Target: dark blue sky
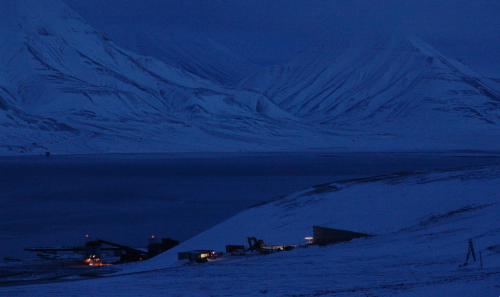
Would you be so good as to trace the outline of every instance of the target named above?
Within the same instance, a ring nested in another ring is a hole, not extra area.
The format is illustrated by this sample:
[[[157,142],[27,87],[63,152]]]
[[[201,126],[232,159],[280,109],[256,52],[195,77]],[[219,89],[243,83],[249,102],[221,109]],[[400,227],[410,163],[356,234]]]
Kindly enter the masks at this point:
[[[453,0],[372,0],[329,1],[325,0],[240,0],[236,1],[202,0],[62,0],[94,26],[108,33],[111,38],[119,33],[128,32],[140,32],[150,28],[185,29],[205,33],[245,58],[263,64],[279,61],[288,58],[297,51],[319,43],[336,43],[341,40],[376,34],[390,34],[397,32],[416,34],[432,43],[437,41],[445,47],[450,54],[493,71],[497,69],[487,60],[497,57],[493,64],[500,65],[500,58],[498,54],[500,47],[500,2],[496,0],[477,0],[473,1]]]

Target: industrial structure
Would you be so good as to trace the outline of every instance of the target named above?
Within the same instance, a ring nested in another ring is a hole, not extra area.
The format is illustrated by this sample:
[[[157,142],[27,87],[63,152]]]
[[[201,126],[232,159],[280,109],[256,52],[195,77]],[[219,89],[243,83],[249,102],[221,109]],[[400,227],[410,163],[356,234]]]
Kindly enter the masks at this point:
[[[102,246],[101,242],[97,241],[90,241],[85,244],[85,260],[88,265],[93,266],[98,266],[102,264],[101,259]]]
[[[194,251],[183,252],[179,252],[178,255],[178,260],[182,260],[186,259],[191,261],[192,262],[196,262],[200,263],[207,262],[209,258],[213,258],[217,256],[214,250],[192,250]]]
[[[160,244],[154,237],[149,242],[147,251],[144,249],[133,248],[129,246],[122,245],[101,239],[91,240],[87,241],[84,247],[56,248],[26,248],[24,251],[48,253],[67,252],[80,253],[84,252],[85,254],[84,263],[93,266],[99,266],[103,264],[101,257],[103,251],[114,251],[116,255],[120,255],[120,259],[118,263],[124,263],[136,261],[146,260],[155,256],[179,244],[179,242],[170,238],[163,238]],[[110,246],[112,247],[104,247],[104,245]]]
[[[170,238],[164,238],[160,241],[153,236],[149,240],[147,250],[118,244],[100,239],[90,240],[86,243],[84,247],[62,248],[27,248],[26,251],[55,253],[61,251],[80,253],[85,252],[85,263],[89,265],[96,266],[102,265],[101,257],[102,251],[115,251],[115,255],[119,255],[121,260],[117,263],[124,263],[149,259],[180,244],[179,242]],[[317,226],[313,226],[313,237],[307,237],[308,244],[326,245],[341,242],[349,241],[356,238],[369,237],[374,235],[366,234],[350,231]],[[248,237],[248,249],[243,245],[226,245],[226,252],[235,255],[244,255],[250,252],[255,253],[268,254],[281,251],[288,251],[294,249],[297,245],[266,245],[263,240],[255,237]],[[200,263],[206,262],[210,259],[216,258],[219,255],[213,250],[193,250],[178,253],[178,260],[187,260]],[[104,245],[110,246],[112,247],[104,247]]]
[[[336,243],[340,242],[349,241],[356,238],[366,237],[370,237],[374,235],[372,235],[343,230],[329,228],[316,226],[313,226],[313,235],[312,244],[323,245]]]
[[[171,239],[172,238],[162,238],[161,242],[158,242],[157,237],[156,239],[153,235],[152,237],[149,241],[148,250],[148,257],[150,258],[155,256],[178,245],[179,245],[179,241]]]
[[[253,251],[258,251],[264,247],[265,245],[264,241],[262,240],[258,240],[254,237],[247,237],[250,248],[249,249]]]

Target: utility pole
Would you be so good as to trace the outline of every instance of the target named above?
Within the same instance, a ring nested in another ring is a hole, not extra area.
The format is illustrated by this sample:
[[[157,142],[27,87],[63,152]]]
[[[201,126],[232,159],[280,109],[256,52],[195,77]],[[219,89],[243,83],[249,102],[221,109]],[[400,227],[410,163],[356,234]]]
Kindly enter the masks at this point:
[[[462,265],[464,266],[468,265],[468,260],[471,254],[472,254],[472,255],[474,262],[476,261],[475,252],[474,254],[474,249],[472,241],[472,239],[469,239],[468,244],[469,242],[469,246],[467,255],[465,263]]]

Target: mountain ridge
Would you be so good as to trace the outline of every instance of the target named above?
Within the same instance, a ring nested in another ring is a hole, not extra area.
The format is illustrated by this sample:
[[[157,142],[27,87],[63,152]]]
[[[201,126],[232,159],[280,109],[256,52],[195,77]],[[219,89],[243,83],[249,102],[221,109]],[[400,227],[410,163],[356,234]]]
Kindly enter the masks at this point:
[[[244,60],[233,53],[227,48],[219,44],[212,39],[202,34],[178,29],[176,30],[147,30],[143,34],[129,35],[123,32],[115,33],[114,38],[115,42],[121,46],[140,55],[152,57],[174,67],[185,70],[196,75],[214,82],[226,85],[234,85],[240,80],[258,71],[260,67]]]
[[[127,144],[127,139],[133,139],[132,146],[139,147],[142,142],[141,134],[153,136],[154,140],[149,144],[157,148],[167,144],[167,149],[186,145],[186,149],[200,150],[204,143],[214,143],[207,149],[214,150],[227,140],[227,147],[246,145],[263,137],[258,133],[275,135],[284,134],[273,131],[283,130],[286,122],[295,121],[293,117],[282,111],[265,97],[254,92],[243,91],[217,84],[180,69],[175,68],[153,58],[141,56],[118,47],[102,33],[90,27],[69,8],[57,1],[43,3],[32,0],[23,0],[19,17],[12,27],[0,31],[2,83],[2,89],[12,89],[9,106],[14,106],[34,118],[50,118],[80,132],[81,140],[74,139],[75,143],[84,142],[100,151],[108,151],[106,147],[114,142]],[[22,139],[35,132],[39,138],[28,142],[39,142],[45,131],[44,127],[17,125],[17,133],[28,127],[20,135]],[[34,12],[32,17],[24,17],[22,10],[32,4],[36,8],[51,10],[47,14]],[[68,137],[51,134],[45,136],[67,143]],[[11,142],[5,139],[1,143]]]
[[[38,143],[55,153],[201,151],[280,151],[322,149],[338,150],[492,149],[499,146],[497,126],[500,122],[499,83],[488,79],[457,61],[445,57],[419,39],[397,38],[373,41],[362,46],[354,45],[348,48],[306,50],[287,63],[264,68],[236,85],[220,83],[217,72],[207,72],[208,79],[169,65],[155,58],[142,56],[119,47],[103,33],[92,28],[72,10],[57,0],[44,1],[22,0],[9,16],[9,27],[2,26],[0,33],[0,117],[4,131],[0,137],[0,154],[39,153],[31,148],[31,143]],[[181,59],[188,59],[194,55],[190,53]],[[193,65],[201,61],[193,59]]]
[[[385,116],[378,119],[380,123],[389,120],[391,116],[401,116],[405,117],[415,100],[420,100],[418,107],[425,106],[429,102],[422,101],[420,97],[439,98],[448,97],[449,101],[458,101],[473,95],[485,101],[482,105],[491,105],[500,99],[499,92],[488,84],[488,79],[457,61],[446,58],[418,38],[412,37],[401,42],[401,39],[392,39],[377,46],[350,49],[338,52],[314,53],[312,57],[310,53],[299,55],[296,59],[284,64],[267,68],[264,72],[248,78],[240,83],[239,87],[258,91],[272,98],[280,107],[300,117],[323,123],[333,123],[337,125],[347,125],[351,122],[377,117],[376,113],[387,109]],[[487,116],[477,116],[488,122],[500,123],[498,110],[483,108],[483,113],[492,112]],[[448,93],[438,93],[442,89],[447,89]],[[437,107],[432,106],[428,110],[436,111]],[[437,87],[425,89],[433,83]]]

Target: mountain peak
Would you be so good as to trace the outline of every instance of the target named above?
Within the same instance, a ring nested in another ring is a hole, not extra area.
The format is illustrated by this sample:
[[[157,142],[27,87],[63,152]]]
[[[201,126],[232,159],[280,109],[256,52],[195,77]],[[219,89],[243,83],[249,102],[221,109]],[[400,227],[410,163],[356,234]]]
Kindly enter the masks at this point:
[[[489,125],[500,124],[500,111],[490,106],[497,106],[500,99],[499,92],[492,87],[492,83],[457,60],[446,57],[418,37],[397,36],[389,38],[374,38],[359,45],[318,52],[313,51],[305,52],[285,64],[267,68],[262,72],[243,81],[239,87],[260,92],[271,98],[283,109],[295,115],[314,122],[341,127],[370,127],[391,126],[394,131],[406,126],[412,129],[433,130],[449,130],[452,123],[469,124],[480,126],[484,123]]]
[[[118,148],[122,151],[144,150],[145,146],[155,152],[175,148],[179,150],[206,150],[205,144],[213,145],[209,149],[287,147],[290,143],[299,146],[332,146],[332,138],[351,148],[351,135],[362,136],[356,132],[346,132],[339,137],[337,131],[365,131],[363,135],[399,135],[401,143],[407,138],[426,139],[431,135],[442,144],[444,136],[470,131],[469,135],[484,135],[500,124],[499,92],[480,76],[459,63],[442,55],[426,43],[416,38],[375,38],[364,45],[305,51],[298,57],[284,64],[266,68],[242,82],[236,87],[223,87],[220,83],[234,82],[241,73],[239,60],[209,40],[193,36],[169,34],[147,40],[145,46],[150,54],[152,49],[158,50],[158,59],[138,55],[117,46],[58,0],[0,1],[0,12],[7,18],[1,20],[6,26],[0,27],[0,116],[7,122],[1,122],[20,143],[27,140],[59,142],[71,152],[85,152],[75,143],[88,143],[87,148],[101,152]],[[186,39],[193,39],[195,44],[186,45]]]
[[[27,23],[38,23],[42,22],[47,24],[52,23],[57,23],[62,19],[77,19],[82,22],[84,22],[82,18],[59,0],[18,0],[14,1],[2,1],[2,9],[0,13],[3,20],[6,21],[20,23],[18,22]]]

